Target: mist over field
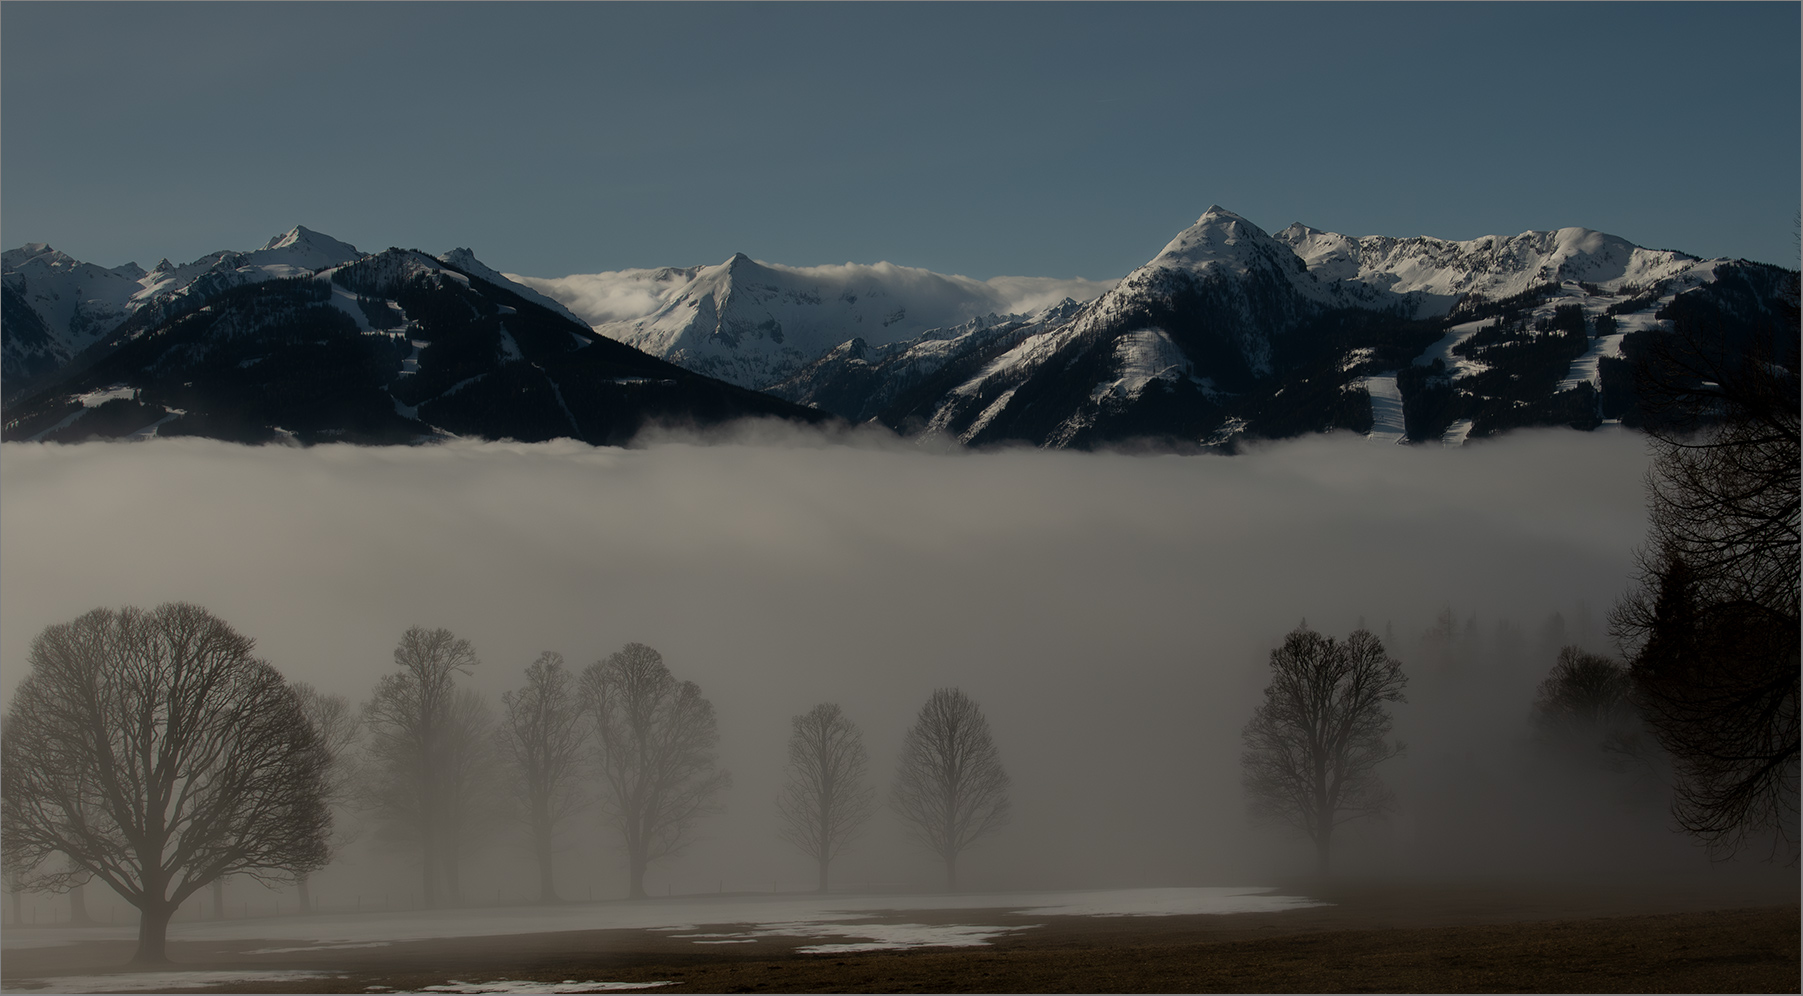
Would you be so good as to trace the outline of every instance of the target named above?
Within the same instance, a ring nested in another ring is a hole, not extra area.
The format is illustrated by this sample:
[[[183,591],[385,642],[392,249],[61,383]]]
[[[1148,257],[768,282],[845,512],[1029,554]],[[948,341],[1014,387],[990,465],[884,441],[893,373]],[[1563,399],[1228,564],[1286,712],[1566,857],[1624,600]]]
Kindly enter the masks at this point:
[[[195,601],[258,641],[259,652],[287,675],[362,703],[407,626],[446,627],[472,642],[483,663],[467,682],[497,703],[541,650],[561,651],[574,671],[634,640],[657,648],[676,677],[697,681],[718,712],[722,760],[735,782],[689,852],[651,865],[651,894],[812,888],[809,860],[778,838],[775,808],[792,716],[833,700],[862,728],[880,798],[886,798],[901,734],[934,688],[957,685],[983,706],[1012,781],[1013,822],[960,860],[960,881],[971,889],[1270,884],[1313,867],[1307,841],[1249,825],[1240,786],[1240,732],[1261,696],[1269,651],[1300,621],[1339,638],[1361,623],[1382,638],[1413,678],[1395,722],[1411,753],[1379,769],[1400,797],[1396,819],[1347,831],[1335,844],[1338,868],[1388,874],[1489,874],[1705,866],[1700,850],[1666,829],[1659,790],[1535,760],[1529,741],[1531,696],[1564,642],[1609,651],[1605,620],[1644,537],[1644,439],[1626,432],[1530,432],[1454,450],[1374,445],[1341,435],[1282,442],[1232,459],[1019,450],[938,455],[883,437],[837,437],[756,424],[710,440],[670,436],[640,448],[460,443],[429,447],[248,448],[196,440],[0,448],[0,692],[9,702],[37,632],[96,607]],[[417,854],[379,849],[367,833],[313,881],[323,905],[418,902]],[[939,864],[903,841],[892,813],[883,810],[833,868],[836,888],[937,889]],[[623,895],[624,858],[591,815],[578,818],[559,863],[565,899]],[[536,897],[525,834],[502,822],[464,875],[469,902]],[[266,904],[262,888],[233,883],[231,896]]]

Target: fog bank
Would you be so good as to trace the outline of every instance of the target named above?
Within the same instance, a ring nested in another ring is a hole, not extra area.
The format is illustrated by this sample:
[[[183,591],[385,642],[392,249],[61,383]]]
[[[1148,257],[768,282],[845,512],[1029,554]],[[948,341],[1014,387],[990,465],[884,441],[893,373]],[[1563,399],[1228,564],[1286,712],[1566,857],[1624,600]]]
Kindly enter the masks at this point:
[[[724,443],[669,439],[641,449],[462,443],[423,448],[246,448],[198,440],[0,448],[0,692],[10,699],[36,633],[94,607],[197,601],[250,637],[283,673],[362,702],[406,626],[447,627],[472,641],[483,662],[470,683],[497,700],[541,650],[559,650],[577,669],[633,640],[657,647],[676,676],[696,680],[716,707],[733,788],[689,855],[652,865],[654,892],[808,886],[808,862],[777,839],[774,808],[791,716],[830,699],[862,727],[879,793],[885,796],[900,735],[933,688],[956,684],[983,705],[1013,779],[1014,823],[960,862],[971,887],[1240,884],[1311,866],[1306,843],[1248,827],[1239,786],[1239,733],[1260,697],[1269,651],[1300,620],[1337,637],[1363,622],[1415,673],[1419,638],[1443,607],[1490,637],[1501,619],[1525,628],[1528,643],[1483,681],[1427,680],[1395,712],[1415,752],[1394,764],[1397,784],[1432,790],[1437,737],[1488,737],[1460,751],[1519,749],[1534,682],[1545,674],[1535,627],[1560,611],[1571,641],[1607,649],[1601,618],[1623,589],[1644,530],[1644,441],[1626,432],[1532,432],[1456,450],[1378,446],[1350,437],[1305,438],[1229,459],[1019,451],[930,455],[893,442],[826,446],[815,436],[767,427]],[[935,862],[908,850],[882,811],[834,870],[845,886],[935,887]],[[1423,803],[1399,822],[1347,837],[1347,856],[1384,865],[1430,849],[1436,826]],[[566,857],[572,897],[616,888],[619,858],[586,823]],[[472,877],[472,893],[514,888],[506,865],[526,852],[498,841],[493,875]],[[345,854],[364,881],[386,860],[374,852]],[[391,855],[398,889],[418,881],[412,859]]]

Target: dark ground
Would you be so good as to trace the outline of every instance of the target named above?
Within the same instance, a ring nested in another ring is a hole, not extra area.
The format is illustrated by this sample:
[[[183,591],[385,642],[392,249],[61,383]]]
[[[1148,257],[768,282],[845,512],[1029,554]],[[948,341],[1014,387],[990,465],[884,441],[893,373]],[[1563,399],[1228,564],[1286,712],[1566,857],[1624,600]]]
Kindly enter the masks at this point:
[[[243,953],[266,942],[171,943],[177,969],[331,969],[344,974],[254,987],[267,992],[360,992],[499,980],[670,981],[654,992],[973,991],[1133,991],[1356,992],[1374,991],[1799,992],[1802,937],[1795,877],[1779,875],[1757,886],[1710,881],[1573,885],[1342,884],[1301,890],[1335,905],[1270,913],[1165,917],[1022,917],[999,911],[906,912],[896,920],[1038,925],[981,947],[842,954],[800,954],[793,949],[820,938],[765,937],[753,943],[706,948],[662,933],[635,930],[585,931],[395,943],[387,947],[255,956]],[[101,973],[130,959],[130,943],[111,942],[71,947],[14,950],[4,958],[5,988],[22,992],[47,975]],[[702,930],[744,929],[742,925],[699,925]],[[242,983],[213,991],[244,991]]]

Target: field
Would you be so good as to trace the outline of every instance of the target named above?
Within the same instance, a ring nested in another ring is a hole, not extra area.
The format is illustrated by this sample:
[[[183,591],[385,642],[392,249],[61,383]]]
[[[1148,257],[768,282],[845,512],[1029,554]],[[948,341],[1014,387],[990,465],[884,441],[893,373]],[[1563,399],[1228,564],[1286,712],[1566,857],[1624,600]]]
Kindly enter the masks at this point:
[[[1799,990],[1799,910],[1794,876],[1775,874],[1760,882],[1699,878],[1653,883],[1564,884],[1345,884],[1276,890],[1322,903],[1242,912],[1094,915],[1062,893],[1065,910],[1039,906],[1051,893],[999,897],[839,897],[782,901],[764,897],[681,898],[637,904],[570,904],[555,916],[605,921],[624,908],[633,922],[665,925],[534,931],[540,911],[529,908],[364,919],[292,917],[171,931],[172,975],[124,970],[133,946],[125,930],[97,930],[73,944],[68,930],[8,929],[3,984],[7,991],[188,991],[271,992],[487,991],[545,992],[652,986],[659,992],[960,991],[1699,991],[1794,992]],[[1164,901],[1183,889],[1097,894],[1116,904],[1137,895],[1147,910],[1183,908]],[[844,906],[831,923],[794,912]],[[757,916],[730,922],[693,922],[711,914]]]

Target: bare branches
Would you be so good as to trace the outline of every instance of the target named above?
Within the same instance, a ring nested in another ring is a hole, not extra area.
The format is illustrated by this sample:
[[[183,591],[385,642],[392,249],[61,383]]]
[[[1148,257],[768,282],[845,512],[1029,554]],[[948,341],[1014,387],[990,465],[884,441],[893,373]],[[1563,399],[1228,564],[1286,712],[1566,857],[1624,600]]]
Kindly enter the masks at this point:
[[[892,795],[892,806],[905,823],[909,837],[941,857],[946,864],[948,889],[956,889],[956,858],[968,845],[1006,825],[1011,811],[1007,793],[1010,780],[1002,766],[986,720],[979,706],[958,688],[937,689],[922,708],[914,725],[905,734]]]
[[[781,835],[816,861],[819,868],[819,892],[827,891],[829,862],[860,833],[874,810],[874,788],[863,784],[868,760],[858,728],[842,712],[838,704],[824,703],[793,719],[793,730],[788,747],[788,778],[776,804],[782,820]]]
[[[225,875],[242,874],[267,882],[290,880],[325,863],[331,818],[326,799],[329,757],[294,693],[270,665],[251,656],[253,642],[197,606],[172,602],[153,611],[100,609],[40,633],[30,652],[31,671],[15,695],[3,736],[7,763],[0,771],[8,867],[31,871],[38,887],[65,889],[92,874],[142,910],[137,961],[162,962],[168,916],[192,893]],[[44,861],[54,851],[68,855],[69,863]]]
[[[584,799],[576,790],[576,777],[586,744],[586,730],[573,688],[573,679],[559,653],[547,651],[526,668],[526,686],[503,694],[504,717],[497,736],[502,755],[519,779],[514,783],[516,795],[522,800],[540,867],[541,901],[557,902],[552,872],[554,837],[559,824],[582,807]]]
[[[1402,701],[1407,678],[1376,637],[1360,628],[1342,643],[1299,626],[1271,655],[1272,680],[1243,735],[1244,784],[1254,817],[1295,827],[1316,843],[1321,873],[1328,871],[1333,828],[1355,819],[1386,815],[1393,807],[1393,797],[1374,773],[1378,764],[1405,751],[1405,745],[1388,741],[1392,723],[1384,703]]]
[[[479,695],[455,687],[455,675],[468,674],[479,663],[471,645],[445,629],[428,630],[415,626],[404,632],[392,655],[398,670],[383,675],[363,711],[369,767],[364,802],[383,821],[382,836],[391,841],[417,844],[422,852],[422,890],[427,906],[459,899],[458,863],[473,821],[487,808],[476,800],[476,787],[490,774],[493,717]]]
[[[630,862],[630,898],[644,898],[643,876],[649,861],[680,852],[691,840],[694,824],[700,817],[716,810],[714,799],[730,784],[730,775],[716,768],[718,735],[713,708],[693,682],[678,682],[669,672],[657,650],[632,642],[607,658],[590,665],[582,674],[582,705],[590,718],[602,784],[602,806],[606,819],[620,834]]]
[[[1633,589],[1618,605],[1611,619],[1616,638],[1631,661],[1636,693],[1659,744],[1669,753],[1677,779],[1676,821],[1723,856],[1734,853],[1752,838],[1769,838],[1771,851],[1794,864],[1798,857],[1799,672],[1803,667],[1799,510],[1800,416],[1796,276],[1792,273],[1781,311],[1748,343],[1733,341],[1722,324],[1680,311],[1672,333],[1659,340],[1639,370],[1655,458],[1648,480],[1650,539]]]

